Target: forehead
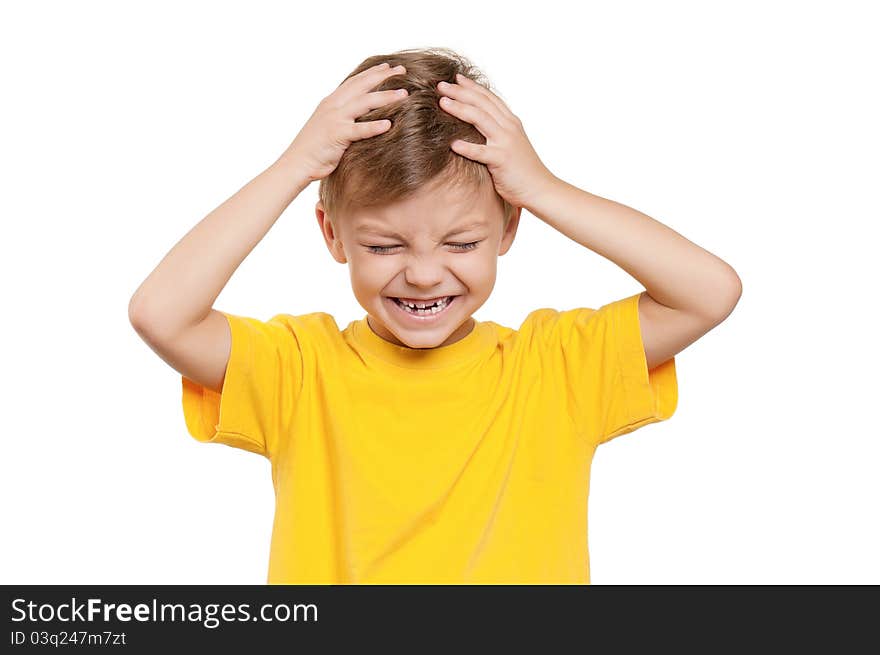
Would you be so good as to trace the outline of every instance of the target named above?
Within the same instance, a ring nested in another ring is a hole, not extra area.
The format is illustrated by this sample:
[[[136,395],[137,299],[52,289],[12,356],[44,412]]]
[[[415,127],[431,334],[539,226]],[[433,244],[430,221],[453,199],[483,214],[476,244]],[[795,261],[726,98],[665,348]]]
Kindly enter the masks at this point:
[[[501,201],[491,184],[479,188],[464,186],[450,186],[441,184],[422,190],[407,198],[385,206],[354,209],[350,212],[350,224],[356,233],[399,235],[419,228],[434,234],[446,236],[456,233],[492,227],[496,219],[503,214]]]

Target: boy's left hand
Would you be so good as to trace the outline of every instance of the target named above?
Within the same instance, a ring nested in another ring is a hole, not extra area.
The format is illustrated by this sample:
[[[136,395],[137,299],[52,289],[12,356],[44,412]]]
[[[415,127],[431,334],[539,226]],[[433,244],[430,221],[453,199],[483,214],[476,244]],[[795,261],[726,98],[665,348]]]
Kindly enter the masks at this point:
[[[460,140],[452,142],[451,147],[454,152],[487,165],[498,194],[513,206],[530,208],[536,195],[556,179],[539,158],[526,135],[521,121],[508,108],[504,102],[488,89],[463,75],[456,74],[457,84],[440,83],[436,90],[442,95],[439,106],[455,117],[472,124],[486,137],[486,145]]]

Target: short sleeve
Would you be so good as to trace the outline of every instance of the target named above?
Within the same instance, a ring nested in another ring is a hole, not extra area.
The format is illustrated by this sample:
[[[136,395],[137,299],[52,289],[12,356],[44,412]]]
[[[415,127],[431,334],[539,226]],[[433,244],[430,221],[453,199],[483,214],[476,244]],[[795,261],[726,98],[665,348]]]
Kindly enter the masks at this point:
[[[549,339],[549,347],[558,351],[564,376],[568,409],[577,426],[595,446],[649,424],[671,418],[677,406],[678,389],[674,357],[648,371],[642,340],[638,306],[642,292],[605,305],[597,309],[581,308],[558,312],[552,316],[545,339]]]
[[[300,343],[287,315],[277,315],[267,322],[256,319],[224,313],[231,330],[231,350],[221,393],[216,392],[182,376],[182,399],[185,422],[190,435],[200,442],[220,443],[259,454],[271,460],[278,447],[279,441],[292,424],[292,415],[300,394],[303,375]]]

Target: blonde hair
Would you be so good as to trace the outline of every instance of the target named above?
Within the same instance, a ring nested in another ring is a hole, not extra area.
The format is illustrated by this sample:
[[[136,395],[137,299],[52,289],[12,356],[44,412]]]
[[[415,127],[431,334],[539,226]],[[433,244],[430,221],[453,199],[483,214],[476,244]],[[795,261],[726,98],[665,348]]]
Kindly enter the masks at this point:
[[[390,54],[369,56],[344,79],[383,62],[388,62],[392,67],[402,64],[406,69],[405,73],[388,77],[371,91],[406,88],[409,96],[372,110],[356,119],[356,122],[390,119],[393,125],[380,135],[351,142],[331,175],[320,180],[318,193],[326,214],[332,217],[343,214],[351,207],[383,206],[404,199],[429,185],[442,184],[453,187],[476,190],[493,182],[486,165],[459,155],[449,147],[453,140],[465,140],[484,145],[487,140],[475,127],[440,108],[436,85],[441,81],[457,84],[456,73],[460,73],[494,92],[484,75],[464,57],[447,48],[404,49]],[[498,195],[502,207],[505,228],[515,208]]]

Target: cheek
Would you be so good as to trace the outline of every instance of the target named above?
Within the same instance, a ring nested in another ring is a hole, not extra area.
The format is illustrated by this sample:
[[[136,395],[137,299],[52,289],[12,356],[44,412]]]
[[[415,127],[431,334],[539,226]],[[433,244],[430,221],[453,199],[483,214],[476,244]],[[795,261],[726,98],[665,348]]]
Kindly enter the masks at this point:
[[[460,273],[478,281],[483,280],[489,280],[493,278],[495,274],[497,262],[497,256],[487,250],[482,253],[469,257],[454,269]]]
[[[387,284],[390,277],[394,276],[397,267],[389,261],[391,258],[367,255],[361,255],[350,261],[350,270],[352,281],[358,286],[362,288],[381,287]]]

